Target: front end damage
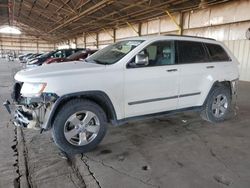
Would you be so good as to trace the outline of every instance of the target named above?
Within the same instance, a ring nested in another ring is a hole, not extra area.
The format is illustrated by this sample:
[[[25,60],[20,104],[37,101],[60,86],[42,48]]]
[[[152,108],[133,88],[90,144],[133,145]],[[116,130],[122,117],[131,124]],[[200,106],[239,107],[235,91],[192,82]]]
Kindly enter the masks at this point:
[[[17,126],[26,128],[37,129],[41,129],[43,124],[45,123],[48,118],[49,115],[53,105],[55,101],[56,101],[58,97],[56,94],[50,93],[43,93],[38,97],[22,97],[21,93],[22,83],[18,82],[14,84],[12,95],[12,98],[13,102],[5,101],[4,105],[9,113],[11,114],[12,118],[11,118],[13,123]]]

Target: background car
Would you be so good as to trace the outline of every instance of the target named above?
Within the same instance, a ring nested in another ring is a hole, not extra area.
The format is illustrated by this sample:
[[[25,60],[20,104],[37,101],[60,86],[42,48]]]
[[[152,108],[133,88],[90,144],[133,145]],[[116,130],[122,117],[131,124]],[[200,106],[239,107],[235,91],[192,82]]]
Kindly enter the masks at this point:
[[[31,61],[36,58],[42,55],[44,53],[35,53],[31,55],[26,58],[25,57],[26,61],[25,63],[29,63],[27,62]]]
[[[65,58],[71,55],[76,52],[82,50],[86,50],[83,48],[77,48],[75,49],[62,49],[49,52],[40,56],[36,58],[31,61],[28,62],[26,67],[28,68],[29,67],[39,66],[43,64],[43,63],[49,59],[54,58]]]
[[[26,54],[19,56],[19,59],[20,63],[25,63],[25,59],[33,54],[31,53],[27,53],[29,54]]]
[[[97,51],[98,50],[85,49],[87,50],[82,50],[75,53],[65,58],[50,58],[43,63],[45,64],[58,63],[63,62],[74,61],[83,60]]]

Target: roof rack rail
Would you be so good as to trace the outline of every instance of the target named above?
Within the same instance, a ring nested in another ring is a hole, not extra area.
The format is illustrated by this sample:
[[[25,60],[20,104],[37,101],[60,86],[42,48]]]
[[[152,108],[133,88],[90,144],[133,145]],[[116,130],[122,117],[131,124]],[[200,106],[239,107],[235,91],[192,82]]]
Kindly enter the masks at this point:
[[[168,34],[163,35],[166,36],[172,36],[185,37],[193,38],[204,39],[216,41],[215,39],[211,38],[204,37],[194,36],[186,35],[182,35]]]

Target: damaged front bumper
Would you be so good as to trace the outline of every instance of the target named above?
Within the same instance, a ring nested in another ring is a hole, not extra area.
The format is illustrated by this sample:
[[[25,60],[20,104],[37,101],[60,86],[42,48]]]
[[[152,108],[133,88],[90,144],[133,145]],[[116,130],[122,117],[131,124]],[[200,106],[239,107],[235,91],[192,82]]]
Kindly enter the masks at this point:
[[[32,116],[31,115],[24,112],[20,110],[16,109],[14,112],[13,122],[16,126],[25,127],[25,128],[29,127],[31,126],[29,126],[32,120]]]
[[[12,105],[7,99],[3,104],[6,109],[11,116],[11,119],[14,124],[15,125],[21,127],[27,128],[30,123],[32,120],[33,119],[31,114],[28,113],[23,111],[21,107],[19,107],[13,110],[10,110],[16,107],[13,103]]]
[[[11,119],[14,125],[19,127],[35,129],[41,129],[44,122],[46,122],[51,110],[51,108],[58,97],[56,94],[47,93],[43,93],[40,97],[32,98],[19,98],[19,100],[12,103],[11,104],[8,100],[3,104],[8,112],[11,114]]]

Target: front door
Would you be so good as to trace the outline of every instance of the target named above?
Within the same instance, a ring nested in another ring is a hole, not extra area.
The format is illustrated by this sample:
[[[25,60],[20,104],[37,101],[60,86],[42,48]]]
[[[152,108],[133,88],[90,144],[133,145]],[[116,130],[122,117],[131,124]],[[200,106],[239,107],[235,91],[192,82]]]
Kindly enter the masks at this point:
[[[125,98],[125,116],[130,117],[143,115],[157,113],[176,109],[178,100],[179,78],[179,73],[178,66],[175,62],[175,49],[173,41],[159,41],[151,44],[139,53],[143,53],[147,55],[149,59],[149,64],[145,66],[137,66],[134,64],[135,58],[127,64],[127,68],[125,71],[125,92],[124,90]]]

